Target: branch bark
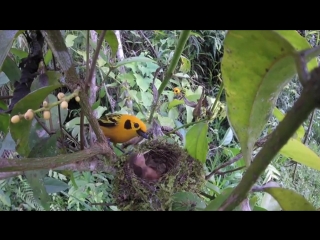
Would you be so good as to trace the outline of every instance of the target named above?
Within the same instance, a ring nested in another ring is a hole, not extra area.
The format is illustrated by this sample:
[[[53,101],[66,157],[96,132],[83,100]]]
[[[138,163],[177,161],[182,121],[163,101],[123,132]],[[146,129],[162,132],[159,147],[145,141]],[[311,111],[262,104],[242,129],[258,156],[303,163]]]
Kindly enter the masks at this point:
[[[106,143],[106,139],[102,132],[96,119],[89,103],[88,93],[87,93],[84,81],[80,81],[75,69],[72,59],[65,44],[64,40],[59,30],[41,30],[41,31],[52,51],[52,52],[58,61],[62,71],[64,72],[65,80],[66,85],[73,91],[80,85],[80,89],[79,96],[81,100],[80,105],[83,112],[87,118],[91,126],[97,137],[97,141],[100,143]],[[111,154],[112,152],[108,144],[105,144],[109,150],[107,154],[110,158],[114,158],[114,154]]]

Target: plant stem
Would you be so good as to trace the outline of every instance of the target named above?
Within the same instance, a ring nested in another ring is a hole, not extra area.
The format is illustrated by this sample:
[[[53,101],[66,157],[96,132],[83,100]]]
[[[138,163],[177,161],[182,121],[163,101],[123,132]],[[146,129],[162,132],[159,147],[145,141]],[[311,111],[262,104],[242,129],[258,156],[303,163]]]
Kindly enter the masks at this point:
[[[314,109],[320,106],[320,67],[316,67],[310,74],[311,78],[307,81],[299,99],[297,100],[292,109],[288,112],[283,120],[272,133],[260,152],[257,154],[252,163],[248,168],[241,181],[226,200],[222,204],[218,210],[220,211],[227,210],[232,210],[240,204],[246,197],[251,188],[282,147],[286,144],[289,139],[296,131]]]
[[[164,79],[159,88],[158,92],[158,96],[156,102],[152,107],[149,119],[148,121],[149,123],[150,124],[153,118],[154,113],[156,108],[159,101],[160,96],[163,91],[168,83],[173,74],[174,71],[179,61],[181,55],[184,49],[186,43],[189,37],[191,30],[182,30],[179,40],[170,64],[166,72]]]

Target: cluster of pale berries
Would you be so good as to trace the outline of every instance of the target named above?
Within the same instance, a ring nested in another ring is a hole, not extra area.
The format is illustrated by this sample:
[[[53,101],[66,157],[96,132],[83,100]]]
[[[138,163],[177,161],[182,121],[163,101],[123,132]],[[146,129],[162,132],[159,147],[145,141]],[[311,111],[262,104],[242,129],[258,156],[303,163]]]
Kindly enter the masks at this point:
[[[71,99],[66,99],[64,93],[60,92],[59,92],[57,96],[59,100],[58,102],[49,105],[47,101],[43,101],[43,108],[36,110],[28,109],[26,113],[24,114],[15,115],[11,118],[11,122],[13,123],[17,123],[23,118],[27,120],[32,120],[34,116],[34,113],[41,111],[43,111],[43,117],[45,120],[49,120],[51,116],[50,109],[60,103],[60,107],[63,109],[67,109],[68,107],[68,100],[70,100]],[[75,100],[78,102],[80,101],[80,97],[79,96],[75,96]]]

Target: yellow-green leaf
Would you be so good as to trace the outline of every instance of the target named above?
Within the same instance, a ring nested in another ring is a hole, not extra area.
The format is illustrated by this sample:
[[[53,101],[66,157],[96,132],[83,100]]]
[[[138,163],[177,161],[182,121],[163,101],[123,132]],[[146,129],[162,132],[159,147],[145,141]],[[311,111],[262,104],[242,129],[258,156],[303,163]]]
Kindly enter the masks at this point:
[[[184,73],[188,73],[190,71],[191,65],[190,60],[187,58],[183,56],[181,56],[181,59],[182,63],[180,67],[180,71]]]
[[[305,134],[305,131],[302,125],[298,128],[298,129],[294,135],[294,138],[297,138],[301,141],[303,138]],[[276,117],[279,122],[284,118],[285,114],[281,112],[278,108],[275,107],[273,111],[273,115]]]
[[[184,101],[183,100],[173,99],[173,101],[171,101],[168,105],[168,110],[169,110],[178,105],[183,104],[184,104]]]
[[[7,55],[10,50],[15,37],[18,32],[18,30],[0,30],[0,70],[1,70],[2,65]]]
[[[314,211],[316,210],[314,206],[310,203],[301,195],[291,190],[278,187],[271,187],[269,188],[263,188],[263,190],[271,195],[279,204],[284,211]]]
[[[186,135],[186,148],[189,154],[194,158],[198,160],[203,163],[205,163],[208,150],[208,142],[207,137],[208,127],[208,123],[204,122],[200,122],[192,126],[189,130]]]
[[[293,42],[295,35],[294,30],[286,33],[287,38],[282,37],[286,34],[268,30],[250,30],[246,31],[242,30],[230,30],[227,34],[224,43],[224,55],[221,68],[225,88],[227,105],[227,112],[228,118],[239,141],[247,166],[251,161],[251,156],[254,144],[260,135],[271,114],[278,96],[284,85],[288,83],[292,78],[296,72],[295,62],[292,56],[292,52],[296,49],[306,49],[306,44],[298,44],[297,40],[294,47],[290,42]],[[291,41],[287,41],[289,34]]]
[[[279,152],[281,154],[285,156],[286,157],[291,158],[295,161],[299,163],[303,164],[307,166],[320,171],[320,159],[318,155],[313,151],[301,142],[299,140],[292,138],[290,138],[287,143],[283,146]]]

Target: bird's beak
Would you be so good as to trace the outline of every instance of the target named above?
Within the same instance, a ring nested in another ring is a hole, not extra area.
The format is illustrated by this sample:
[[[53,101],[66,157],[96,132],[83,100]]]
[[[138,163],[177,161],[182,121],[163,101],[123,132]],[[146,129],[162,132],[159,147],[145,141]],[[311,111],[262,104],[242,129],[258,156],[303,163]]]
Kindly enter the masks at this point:
[[[146,139],[148,139],[148,135],[140,129],[138,130],[137,131],[138,135]]]

